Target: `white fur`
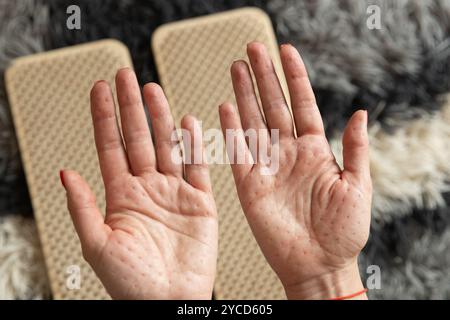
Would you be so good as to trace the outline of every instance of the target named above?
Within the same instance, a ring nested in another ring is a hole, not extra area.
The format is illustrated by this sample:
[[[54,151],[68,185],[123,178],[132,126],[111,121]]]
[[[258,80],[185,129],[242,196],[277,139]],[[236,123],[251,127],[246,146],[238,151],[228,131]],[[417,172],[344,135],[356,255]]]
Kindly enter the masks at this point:
[[[393,135],[382,130],[378,123],[369,128],[371,171],[374,189],[373,202],[373,216],[376,221],[380,220],[387,222],[394,218],[407,214],[415,207],[430,209],[446,205],[441,193],[450,190],[449,180],[450,176],[450,95],[441,111],[431,115],[424,114],[420,119],[414,120],[399,126]],[[340,165],[342,165],[342,146],[340,138],[331,141],[332,148]]]
[[[15,215],[0,218],[0,299],[41,299],[48,298],[50,294],[44,261],[42,254],[35,224],[34,219]]]

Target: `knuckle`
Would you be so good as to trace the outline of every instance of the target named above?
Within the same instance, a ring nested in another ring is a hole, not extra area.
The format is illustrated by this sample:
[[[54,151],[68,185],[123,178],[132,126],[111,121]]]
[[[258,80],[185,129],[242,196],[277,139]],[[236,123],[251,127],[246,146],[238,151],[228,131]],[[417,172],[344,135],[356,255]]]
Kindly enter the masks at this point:
[[[287,108],[287,105],[285,99],[282,97],[277,97],[279,98],[272,99],[266,102],[265,105],[265,111],[268,112],[274,112],[279,113],[281,109]]]
[[[150,135],[148,130],[143,129],[141,130],[133,130],[133,131],[129,133],[127,141],[128,144],[137,144],[148,143],[150,139]]]
[[[308,99],[300,99],[295,102],[294,107],[300,109],[313,109],[317,108],[316,100],[312,98]]]
[[[120,140],[113,138],[109,139],[104,140],[102,143],[97,144],[98,149],[101,151],[108,151],[117,149],[122,148],[122,143]]]

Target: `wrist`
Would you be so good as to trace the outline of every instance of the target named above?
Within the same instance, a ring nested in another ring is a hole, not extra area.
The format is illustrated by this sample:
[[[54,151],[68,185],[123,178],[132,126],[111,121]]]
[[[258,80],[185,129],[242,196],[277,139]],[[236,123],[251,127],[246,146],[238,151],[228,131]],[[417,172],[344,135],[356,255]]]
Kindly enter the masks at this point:
[[[364,288],[359,272],[357,263],[356,261],[350,265],[340,269],[314,277],[308,279],[297,283],[285,286],[285,290],[288,300],[326,300],[341,297],[345,297],[360,292],[362,293],[350,299],[367,300],[367,296],[365,292],[362,292]]]

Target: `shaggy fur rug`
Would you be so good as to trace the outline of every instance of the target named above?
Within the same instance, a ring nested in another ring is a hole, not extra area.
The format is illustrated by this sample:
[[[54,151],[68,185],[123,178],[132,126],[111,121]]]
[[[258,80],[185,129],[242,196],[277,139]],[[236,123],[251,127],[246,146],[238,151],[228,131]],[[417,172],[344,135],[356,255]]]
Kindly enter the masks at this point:
[[[158,80],[149,47],[152,32],[163,23],[249,5],[261,7],[271,17],[279,42],[291,42],[300,50],[305,60],[333,148],[339,158],[341,149],[340,136],[347,119],[359,107],[367,108],[370,116],[371,166],[374,187],[373,220],[370,240],[361,258],[361,267],[377,263],[382,269],[382,289],[370,292],[372,298],[450,298],[448,286],[450,263],[446,248],[450,247],[450,198],[449,190],[450,160],[450,99],[446,96],[450,91],[450,2],[446,0],[338,0],[172,0],[77,1],[73,0],[44,1],[40,0],[0,1],[0,70],[2,74],[10,61],[19,56],[104,38],[118,38],[129,47],[141,83]],[[42,271],[44,269],[35,232],[30,232],[33,221],[30,215],[26,218],[7,213],[32,213],[1,75],[0,80],[0,216],[0,247],[0,298],[47,298],[49,294]],[[66,8],[73,4],[79,5],[82,13],[82,30],[72,32],[66,28]],[[373,4],[381,8],[381,30],[369,30],[366,25],[368,6]]]

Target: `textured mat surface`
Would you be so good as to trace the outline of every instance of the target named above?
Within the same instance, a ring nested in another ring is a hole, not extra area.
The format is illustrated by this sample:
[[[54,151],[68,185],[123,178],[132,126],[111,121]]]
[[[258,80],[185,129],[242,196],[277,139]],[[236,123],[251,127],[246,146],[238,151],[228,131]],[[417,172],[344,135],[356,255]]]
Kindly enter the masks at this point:
[[[89,91],[95,80],[102,79],[113,81],[116,70],[126,66],[131,66],[128,50],[117,41],[104,41],[65,49],[16,59],[6,73],[6,83],[13,116],[34,210],[54,298],[59,299],[71,299],[107,298],[107,295],[99,281],[81,256],[81,249],[67,210],[65,195],[60,184],[58,175],[59,169],[66,168],[77,170],[85,176],[99,199],[99,207],[104,208],[103,186],[99,172],[90,116]],[[74,289],[67,285],[72,265],[80,269],[80,289]]]
[[[225,101],[233,101],[234,97],[229,70],[233,61],[246,58],[246,43],[257,40],[263,42],[268,46],[272,56],[276,58],[274,63],[278,73],[282,75],[281,66],[278,55],[278,49],[270,21],[263,11],[256,9],[241,9],[202,18],[196,18],[163,26],[154,34],[152,45],[161,82],[171,105],[173,116],[179,122],[185,113],[193,114],[203,121],[203,130],[211,129],[221,130],[218,115],[218,106]],[[211,166],[211,174],[219,219],[219,252],[215,292],[215,297],[219,299],[276,299],[284,297],[284,292],[277,277],[266,262],[256,242],[246,221],[236,194],[234,181],[228,164]]]

